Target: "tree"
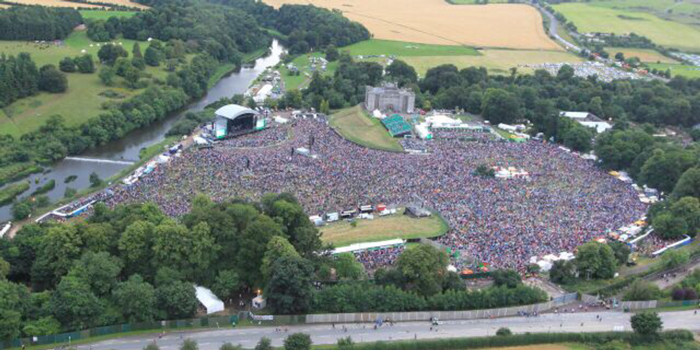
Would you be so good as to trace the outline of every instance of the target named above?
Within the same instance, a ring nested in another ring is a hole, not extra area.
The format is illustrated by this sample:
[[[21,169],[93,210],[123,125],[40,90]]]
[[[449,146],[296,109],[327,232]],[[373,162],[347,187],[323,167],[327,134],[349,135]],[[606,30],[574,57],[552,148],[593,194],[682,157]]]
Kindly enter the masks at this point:
[[[104,310],[102,303],[91,290],[90,286],[81,279],[73,276],[67,276],[62,278],[56,289],[52,294],[48,307],[52,314],[65,328],[74,329],[83,329],[88,328],[99,322],[99,318]]]
[[[133,67],[129,67],[126,71],[124,77],[128,87],[132,89],[135,89],[139,87],[140,72],[137,68]]]
[[[303,333],[294,333],[287,337],[284,341],[284,350],[310,350],[312,343],[310,335]]]
[[[631,251],[630,247],[626,244],[622,242],[618,241],[612,241],[608,243],[608,244],[612,249],[618,264],[623,264],[627,262],[629,258]]]
[[[132,57],[135,59],[143,58],[139,42],[135,42],[132,48]]]
[[[22,298],[20,286],[0,278],[0,339],[12,339],[18,337],[20,334],[20,328],[22,323],[21,304]]]
[[[141,276],[136,274],[129,277],[127,281],[118,283],[112,294],[115,306],[119,309],[123,316],[125,321],[130,323],[143,322],[149,322],[155,319],[156,313],[156,298],[155,289],[149,283],[145,282]]]
[[[520,119],[520,108],[517,98],[507,91],[502,89],[494,88],[490,88],[485,91],[482,103],[482,115],[484,119],[489,120],[492,125],[496,125],[500,123],[512,123]]]
[[[223,270],[219,271],[214,284],[212,287],[212,291],[219,297],[225,299],[229,298],[232,295],[241,287],[240,281],[237,273],[233,270]]]
[[[229,342],[227,342],[221,345],[219,350],[243,350],[243,347],[240,345],[234,345]]]
[[[239,243],[247,249],[241,249],[237,257],[238,261],[239,274],[243,280],[247,282],[249,286],[260,286],[262,282],[262,276],[260,272],[262,265],[262,261],[268,244],[271,238],[275,236],[282,236],[281,226],[266,215],[261,215],[254,221],[248,225],[242,233]]]
[[[117,59],[121,57],[128,57],[128,53],[124,50],[122,46],[115,45],[109,44],[104,44],[100,49],[97,54],[100,62],[110,65],[114,64]]]
[[[350,336],[347,337],[338,339],[337,344],[337,346],[338,350],[349,350],[354,349],[355,344]]]
[[[395,59],[392,63],[387,66],[386,71],[388,78],[396,82],[401,86],[411,83],[417,82],[417,74],[414,68],[401,60]]]
[[[266,337],[262,337],[257,344],[254,349],[255,350],[273,350],[273,348],[271,344],[271,340],[270,339]]]
[[[637,280],[624,292],[623,300],[630,301],[640,301],[655,300],[659,298],[661,294],[659,287],[652,283],[641,280]]]
[[[30,216],[32,212],[32,208],[29,203],[25,201],[19,202],[14,202],[11,208],[12,215],[15,220],[18,221],[24,220]]]
[[[287,239],[281,236],[273,236],[270,240],[267,245],[262,261],[262,265],[260,270],[265,282],[267,282],[271,276],[273,271],[272,268],[273,264],[280,258],[285,257],[299,258],[300,256],[295,249]]]
[[[144,59],[146,64],[150,66],[156,67],[160,65],[160,64],[163,59],[161,51],[153,46],[153,44],[151,44],[145,51]]]
[[[114,83],[115,71],[111,67],[105,66],[107,67],[104,67],[100,70],[99,77],[104,84],[108,86],[112,86]]]
[[[92,172],[89,176],[89,178],[90,186],[93,188],[101,186],[103,183],[103,181],[96,172]]]
[[[46,65],[40,68],[39,75],[39,90],[46,91],[52,93],[61,93],[66,91],[68,83],[66,76],[64,74],[57,70],[55,66],[51,65]]]
[[[618,61],[624,61],[625,59],[624,53],[620,52],[617,52],[614,57]]]
[[[673,198],[679,198],[688,196],[697,198],[700,197],[700,168],[695,167],[687,170],[682,174],[675,186],[673,192]]]
[[[88,251],[75,263],[69,274],[85,281],[91,288],[93,292],[99,297],[109,294],[116,285],[118,277],[122,268],[122,264],[120,260],[106,252],[102,252],[96,253]]]
[[[669,250],[662,255],[662,263],[665,268],[669,269],[677,267],[686,264],[690,261],[690,256],[687,251],[677,250]]]
[[[500,328],[499,328],[496,333],[497,336],[508,336],[512,335],[512,331],[508,328],[504,327]]]
[[[612,249],[610,246],[594,241],[593,241],[578,247],[575,260],[578,270],[586,276],[586,278],[601,279],[606,279],[614,277],[617,265],[616,259]]]
[[[509,288],[515,288],[522,283],[520,275],[516,271],[508,269],[503,269],[497,270],[492,274],[494,281],[495,286],[505,286]]]
[[[59,68],[62,72],[71,73],[76,71],[76,65],[74,61],[71,57],[64,57],[59,63]]]
[[[414,291],[425,296],[433,295],[442,291],[443,280],[447,274],[448,257],[446,253],[438,250],[430,245],[419,245],[405,250],[397,259],[396,267],[402,274],[406,282],[406,289],[410,291]]]
[[[668,212],[664,212],[653,217],[652,223],[656,233],[661,237],[665,239],[677,239],[685,235],[688,230],[688,223],[682,218],[678,217],[674,217],[672,213]]]
[[[645,311],[634,315],[631,319],[631,325],[634,332],[643,335],[655,335],[662,330],[663,324],[660,318],[656,312]]]
[[[176,319],[189,318],[193,316],[197,309],[198,305],[194,286],[190,283],[184,282],[174,282],[158,287],[156,290],[156,298],[158,307],[164,311],[167,318],[172,319]]]
[[[326,48],[325,53],[325,57],[327,61],[331,62],[336,61],[339,57],[339,53],[337,49],[334,45],[328,45]]]
[[[196,341],[191,339],[185,339],[181,346],[180,346],[179,350],[200,350]]]
[[[166,266],[175,268],[184,273],[186,277],[193,278],[199,275],[205,274],[219,248],[215,243],[210,231],[210,227],[206,222],[202,222],[189,229],[168,219],[156,227],[153,242],[153,253],[157,267]]]
[[[690,236],[694,237],[700,228],[700,199],[693,197],[686,196],[681,198],[670,205],[670,212],[675,218],[679,218],[684,221],[688,228],[687,232]]]
[[[364,275],[364,266],[357,261],[354,254],[350,253],[342,253],[334,256],[335,260],[334,259],[333,265],[336,271],[336,274],[339,279],[344,279],[357,280],[361,279]]]
[[[6,279],[9,274],[11,267],[10,263],[5,260],[1,257],[0,258],[0,280],[2,280]]]
[[[143,350],[160,350],[160,347],[154,342],[149,342],[149,344],[144,347]]]
[[[550,280],[555,283],[562,284],[571,284],[575,282],[577,275],[576,265],[571,261],[559,260],[554,262],[550,271]]]
[[[265,294],[268,300],[268,305],[274,313],[287,314],[301,314],[307,312],[310,307],[313,294],[313,287],[312,283],[313,275],[313,267],[309,262],[302,258],[294,257],[281,257],[275,261],[272,267],[273,272],[265,289]]]
[[[593,138],[593,132],[589,128],[577,126],[574,126],[567,132],[563,135],[563,141],[564,145],[570,148],[575,151],[585,153],[591,150],[591,142]]]
[[[80,73],[84,73],[89,74],[94,73],[96,69],[91,55],[90,54],[86,54],[75,58],[75,62],[78,70]]]

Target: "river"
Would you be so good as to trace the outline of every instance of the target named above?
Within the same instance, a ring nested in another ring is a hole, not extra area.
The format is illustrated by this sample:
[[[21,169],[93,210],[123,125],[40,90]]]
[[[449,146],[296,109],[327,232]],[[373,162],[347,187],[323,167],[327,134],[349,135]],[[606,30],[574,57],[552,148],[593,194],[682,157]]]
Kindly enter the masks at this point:
[[[270,54],[256,60],[254,64],[246,65],[239,71],[224,77],[202,98],[192,103],[184,110],[169,117],[128,134],[123,138],[90,150],[79,156],[69,157],[45,169],[45,174],[35,174],[20,181],[29,181],[31,187],[19,198],[26,198],[35,190],[51,180],[55,180],[55,188],[45,194],[54,202],[64,197],[65,191],[68,187],[80,190],[89,187],[89,175],[94,172],[104,179],[114,175],[139,159],[140,150],[163,140],[165,135],[172,125],[190,111],[197,112],[203,110],[205,106],[222,98],[244,93],[250,85],[266,68],[276,65],[279,61],[284,48],[275,40],[270,47]],[[11,220],[11,205],[0,207],[0,221]],[[70,183],[63,182],[72,174],[78,177]]]

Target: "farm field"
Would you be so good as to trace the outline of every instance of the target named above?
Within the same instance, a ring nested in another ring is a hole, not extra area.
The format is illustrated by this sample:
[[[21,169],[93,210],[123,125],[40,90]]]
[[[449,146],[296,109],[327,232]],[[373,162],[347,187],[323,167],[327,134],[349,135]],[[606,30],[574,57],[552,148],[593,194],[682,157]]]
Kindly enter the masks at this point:
[[[680,23],[665,20],[650,14],[640,12],[607,8],[581,3],[567,3],[553,6],[555,10],[563,14],[567,19],[575,24],[580,32],[612,32],[618,34],[623,34],[633,32],[647,37],[657,44],[694,52],[700,51],[700,28]]]
[[[330,116],[329,121],[331,126],[344,137],[351,141],[370,148],[391,151],[403,151],[402,147],[396,139],[391,137],[379,120],[375,118],[370,118],[360,106],[357,106],[342,110]]]
[[[659,63],[677,63],[679,62],[669,57],[665,56],[658,52],[654,50],[649,49],[627,48],[610,47],[606,47],[605,49],[613,58],[616,53],[621,52],[624,54],[625,58],[638,57],[642,62]]]
[[[276,7],[286,4],[312,4],[317,6],[341,11],[345,16],[366,26],[376,39],[380,39],[429,44],[528,49],[564,50],[547,36],[542,25],[542,17],[535,8],[522,4],[495,4],[484,6],[454,6],[442,0],[383,0],[379,2],[367,0],[264,0],[269,4]]]
[[[689,78],[700,78],[700,67],[688,65],[677,64],[673,64],[661,63],[662,64],[654,63],[647,64],[652,68],[663,70],[670,69],[672,77],[677,75],[682,76]]]
[[[477,4],[477,0],[445,0],[449,3],[455,5],[483,5],[481,4]],[[508,3],[508,0],[489,0],[489,4],[506,3]]]
[[[127,97],[139,92],[138,90],[130,90],[118,85],[111,87],[103,86],[97,74],[68,73],[68,92],[58,94],[40,93],[34,96],[22,99],[0,110],[0,134],[9,134],[16,136],[35,130],[45,122],[50,116],[59,114],[64,117],[68,125],[77,125],[98,114],[104,101],[117,101],[99,95],[105,91],[110,90]],[[0,53],[8,55],[16,55],[23,52],[29,53],[39,67],[49,63],[58,66],[58,61],[67,56],[73,57],[80,55],[82,50],[92,55],[96,62],[99,47],[88,39],[85,32],[74,32],[60,46],[52,43],[39,44],[32,42],[6,41],[0,41]],[[167,73],[163,67],[147,67],[145,73],[163,79],[167,78]],[[121,43],[127,51],[131,52],[135,40],[117,39],[115,43]],[[141,43],[142,51],[147,47],[146,43]],[[99,72],[100,64],[95,63]]]
[[[700,2],[692,0],[683,0],[679,1],[673,0],[596,0],[588,3],[595,6],[621,10],[627,10],[645,12],[655,15],[662,18],[683,23],[700,25],[700,20],[697,16],[700,12]]]
[[[438,216],[434,215],[427,218],[413,218],[403,214],[403,208],[397,214],[383,217],[377,217],[376,215],[374,220],[357,220],[357,227],[352,227],[350,223],[345,221],[336,222],[320,228],[322,240],[327,243],[332,243],[337,247],[346,246],[354,243],[380,241],[398,238],[406,239],[438,236],[445,233],[448,227]]]
[[[555,63],[570,62],[568,63],[581,62],[582,58],[566,52],[550,51],[499,50],[493,49],[480,50],[481,56],[464,56],[450,57],[446,56],[406,57],[399,57],[404,61],[414,67],[419,74],[423,77],[428,69],[443,64],[453,64],[459,68],[465,68],[471,66],[479,66],[487,68],[491,74],[510,74],[509,69],[512,67],[516,67],[521,64]],[[524,73],[530,73],[531,69],[521,68],[517,72]]]
[[[40,5],[50,7],[60,7],[83,8],[102,8],[106,6],[99,4],[79,3],[62,0],[8,0],[7,2],[19,4],[24,5]],[[130,0],[102,0],[98,2],[112,4],[120,6],[125,6],[138,8],[143,9],[148,9],[149,7],[144,5],[129,1]]]

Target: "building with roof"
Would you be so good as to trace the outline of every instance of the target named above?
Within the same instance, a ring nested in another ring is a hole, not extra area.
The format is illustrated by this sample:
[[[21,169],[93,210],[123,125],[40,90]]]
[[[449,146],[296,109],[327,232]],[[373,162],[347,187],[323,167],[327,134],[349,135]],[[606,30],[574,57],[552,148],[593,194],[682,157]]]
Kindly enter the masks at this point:
[[[210,314],[218,312],[224,311],[224,303],[210,290],[204,287],[198,286],[195,285],[196,297],[198,301],[206,310],[206,314]]]
[[[585,112],[576,112],[562,111],[559,116],[565,117],[571,119],[584,126],[594,128],[597,133],[601,133],[613,127],[609,122],[605,121],[591,113]]]
[[[408,89],[398,88],[396,84],[388,83],[378,87],[366,86],[365,104],[365,108],[370,111],[378,110],[383,111],[392,111],[398,113],[413,113],[415,102],[415,93]]]
[[[266,125],[266,119],[256,111],[243,106],[231,104],[221,107],[215,112],[214,131],[214,138],[221,139],[246,133],[264,129]]]

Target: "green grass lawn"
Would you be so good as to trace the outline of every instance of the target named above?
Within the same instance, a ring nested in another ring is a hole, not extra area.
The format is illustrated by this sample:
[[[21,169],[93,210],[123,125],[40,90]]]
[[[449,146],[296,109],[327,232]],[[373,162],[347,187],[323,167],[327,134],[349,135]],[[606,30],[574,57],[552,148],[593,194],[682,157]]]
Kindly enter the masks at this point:
[[[616,9],[591,5],[586,3],[567,3],[554,5],[554,9],[562,14],[577,26],[579,32],[612,32],[618,34],[634,33],[646,36],[654,42],[661,45],[695,52],[700,51],[700,29],[689,25],[662,19],[656,16],[642,12]]]
[[[9,134],[17,137],[37,129],[52,115],[62,115],[66,121],[68,125],[78,125],[99,114],[103,102],[124,100],[104,97],[99,94],[109,90],[117,92],[125,98],[132,96],[141,91],[127,89],[119,80],[115,87],[108,87],[102,84],[97,73],[91,74],[67,73],[68,89],[65,93],[56,94],[42,93],[19,100],[4,108],[0,109],[0,134]],[[48,64],[58,65],[59,61],[65,57],[73,57],[83,54],[83,50],[92,55],[97,62],[98,43],[92,42],[87,36],[85,32],[74,32],[61,45],[47,44],[38,44],[33,42],[11,41],[0,41],[0,53],[7,55],[17,55],[24,52],[29,53],[39,67]],[[165,79],[168,73],[163,66],[159,67],[152,67],[148,66],[144,73],[159,79]],[[121,45],[130,53],[136,41],[120,38],[113,41]],[[147,43],[140,43],[142,51],[146,49]],[[102,65],[96,63],[98,72]],[[194,55],[187,55],[189,59]]]
[[[383,217],[376,216],[374,220],[358,220],[355,228],[349,222],[345,221],[330,224],[321,228],[322,240],[327,243],[332,243],[337,247],[350,245],[355,243],[381,241],[398,238],[407,239],[439,236],[447,232],[448,228],[447,224],[437,215],[433,215],[427,218],[414,218],[402,214],[403,210],[399,210],[400,214],[391,215]]]
[[[341,48],[340,50],[349,52],[352,55],[361,55],[365,56],[372,55],[393,55],[399,57],[404,56],[476,56],[481,54],[477,50],[471,47],[461,46],[438,45],[422,44],[406,42],[374,39],[371,39]]]
[[[403,150],[397,139],[390,136],[388,132],[378,119],[369,117],[360,105],[346,109],[342,110],[330,116],[330,125],[344,137],[349,140],[365,147],[382,150],[399,152]]]
[[[138,11],[121,11],[113,10],[115,11],[101,10],[81,10],[79,11],[84,19],[95,19],[106,20],[112,17],[126,17],[126,18],[134,16]]]
[[[700,67],[695,66],[678,64],[658,63],[649,63],[648,66],[661,70],[670,69],[673,77],[677,75],[684,76],[690,78],[700,78]]]
[[[295,58],[291,63],[299,69],[300,73],[299,75],[292,75],[286,65],[281,65],[279,70],[285,83],[285,87],[287,90],[303,88],[312,75],[313,73],[310,66],[310,57],[325,57],[325,55],[321,53],[310,53],[312,54],[301,55]],[[334,62],[329,62],[326,71],[321,74],[325,76],[332,76],[337,68],[339,63],[336,61]]]

